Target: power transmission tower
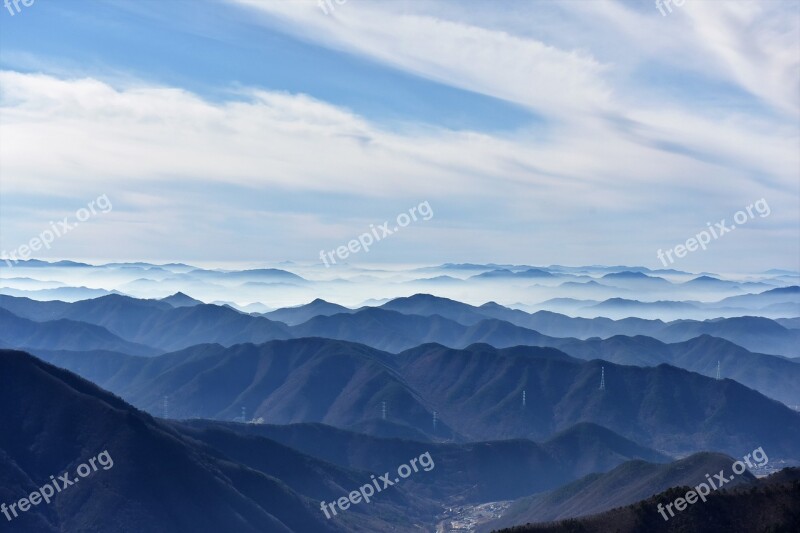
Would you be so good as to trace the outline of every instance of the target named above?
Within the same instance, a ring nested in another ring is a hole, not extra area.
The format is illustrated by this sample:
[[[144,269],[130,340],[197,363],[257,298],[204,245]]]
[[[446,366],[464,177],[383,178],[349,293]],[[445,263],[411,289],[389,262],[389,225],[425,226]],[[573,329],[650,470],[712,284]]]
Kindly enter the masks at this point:
[[[525,408],[526,406],[526,390],[523,390],[522,397],[522,407]]]
[[[720,361],[718,360],[716,375],[716,379],[719,380],[720,380]]]
[[[605,384],[604,373],[604,367],[601,367],[601,380],[599,390],[604,391],[606,390]]]
[[[437,421],[437,415],[438,415],[437,411],[433,411],[433,429],[434,433],[436,431]]]
[[[242,407],[242,422],[245,423],[246,421],[246,409],[243,405]]]
[[[382,419],[385,420],[386,420],[387,410],[386,405],[386,401],[383,401],[382,404]]]
[[[162,414],[162,418],[164,419],[168,419],[169,413],[168,406],[169,408],[168,401],[168,397],[169,398],[166,394],[163,398]]]

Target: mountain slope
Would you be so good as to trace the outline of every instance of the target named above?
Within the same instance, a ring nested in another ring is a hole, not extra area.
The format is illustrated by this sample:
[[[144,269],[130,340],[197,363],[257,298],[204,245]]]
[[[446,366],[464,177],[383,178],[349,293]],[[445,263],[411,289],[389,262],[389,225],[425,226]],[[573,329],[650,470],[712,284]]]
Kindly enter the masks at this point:
[[[99,470],[90,477],[58,494],[52,505],[37,507],[15,519],[14,526],[23,531],[123,531],[182,532],[235,530],[244,532],[345,531],[343,525],[325,521],[314,502],[296,493],[272,477],[212,455],[171,429],[84,380],[23,353],[3,350],[0,355],[0,424],[5,429],[0,434],[1,469],[0,501],[14,501],[30,493],[52,474],[75,471],[76,465],[106,449],[114,463],[108,470]]]
[[[656,533],[670,533],[678,531],[712,533],[751,532],[770,532],[791,533],[796,531],[800,520],[800,472],[796,469],[786,469],[765,479],[729,490],[723,490],[711,493],[705,502],[698,502],[666,521],[657,511],[657,505],[672,501],[685,495],[689,487],[674,487],[640,502],[581,519],[572,519],[550,524],[530,524],[502,530],[502,533],[604,533],[608,531],[623,533],[651,532]]]
[[[414,493],[445,501],[474,502],[493,501],[518,497],[554,487],[592,472],[606,471],[630,459],[639,458],[662,462],[669,460],[666,456],[640,446],[601,427],[588,424],[577,426],[544,443],[516,440],[460,444],[450,443],[423,443],[405,439],[379,438],[318,424],[266,425],[244,425],[205,421],[188,421],[186,425],[204,431],[223,428],[250,436],[262,436],[279,442],[304,453],[344,467],[380,472],[393,468],[423,450],[429,451],[435,460],[436,468],[422,476],[413,478]]]
[[[104,350],[117,351],[135,355],[154,355],[161,352],[151,347],[123,340],[102,327],[72,320],[62,319],[38,322],[17,316],[6,309],[0,308],[0,343],[10,347],[25,349],[37,349],[50,350],[54,349],[77,350]]]
[[[725,471],[726,478],[730,476],[734,459],[721,454],[698,453],[678,461],[665,464],[654,464],[641,461],[629,461],[606,473],[590,475],[549,492],[535,495],[515,501],[503,514],[501,518],[485,525],[482,531],[489,531],[518,524],[554,521],[594,514],[613,508],[633,503],[675,486],[695,486],[706,481],[705,475]],[[742,476],[729,483],[726,487],[742,484],[752,483],[756,478],[746,471]]]
[[[282,322],[288,325],[297,325],[305,322],[317,316],[328,316],[341,313],[349,313],[353,312],[351,309],[337,304],[327,302],[318,298],[307,304],[295,307],[284,308],[261,314],[265,317],[271,320]]]
[[[632,337],[616,336],[606,339],[593,339],[582,341],[570,341],[558,347],[564,352],[582,359],[601,359],[620,364],[643,366],[655,366],[666,363],[708,376],[716,377],[718,363],[721,377],[733,379],[768,396],[789,405],[800,405],[800,366],[782,357],[751,352],[726,340],[705,335],[682,342],[668,344],[649,337],[641,336]]]

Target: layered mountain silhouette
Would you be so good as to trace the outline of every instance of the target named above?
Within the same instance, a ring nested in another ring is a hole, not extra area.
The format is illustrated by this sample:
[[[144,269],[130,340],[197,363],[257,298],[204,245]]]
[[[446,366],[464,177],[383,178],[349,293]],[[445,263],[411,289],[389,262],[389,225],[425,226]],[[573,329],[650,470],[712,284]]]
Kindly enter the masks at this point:
[[[382,418],[383,401],[387,404],[387,417],[394,425],[405,426],[433,438],[467,440],[526,438],[540,440],[580,422],[596,423],[638,443],[670,453],[687,453],[709,449],[733,454],[768,445],[778,457],[800,458],[800,414],[730,379],[718,380],[663,364],[646,368],[575,359],[556,349],[520,346],[501,350],[482,343],[460,350],[429,343],[395,355],[362,345],[328,339],[312,338],[232,346],[202,345],[150,359],[103,352],[42,354],[54,363],[76,371],[139,407],[157,413],[164,397],[168,395],[176,417],[234,419],[244,407],[250,418],[262,417],[267,423],[321,422],[347,429]],[[606,390],[599,390],[601,366],[604,371]],[[439,422],[435,433],[430,422],[436,410]]]
[[[368,527],[374,520],[353,512],[336,521],[325,520],[314,497],[337,495],[350,486],[362,478],[354,473],[292,452],[275,443],[270,450],[286,462],[279,469],[274,465],[237,462],[227,454],[246,454],[246,448],[219,450],[183,434],[73,374],[46,364],[23,352],[1,350],[0,359],[0,413],[0,463],[3,474],[0,501],[14,502],[51,480],[49,476],[75,472],[76,466],[107,450],[114,465],[98,471],[58,494],[50,505],[42,504],[14,519],[11,531],[91,531],[118,532],[128,531],[179,532],[213,531],[274,532],[349,531],[353,527]],[[267,472],[286,473],[289,468],[298,476],[285,475],[288,485]],[[307,496],[296,491],[290,485],[313,492]]]
[[[641,446],[606,429],[592,424],[579,424],[546,441],[539,443],[521,439],[460,444],[422,442],[405,439],[373,437],[320,424],[269,425],[224,423],[204,421],[186,421],[185,425],[200,433],[222,430],[235,432],[248,437],[266,437],[309,455],[343,467],[378,472],[392,469],[426,449],[436,461],[436,468],[412,479],[415,494],[452,503],[478,502],[504,500],[534,493],[563,484],[589,473],[607,471],[624,462],[636,458],[650,461],[667,462],[667,456]]]
[[[294,327],[258,316],[248,315],[227,307],[197,303],[178,297],[185,304],[177,308],[163,300],[141,300],[116,295],[73,303],[45,302],[9,297],[0,298],[0,319],[10,333],[0,333],[0,343],[38,353],[56,350],[116,351],[136,355],[149,355],[210,342],[229,346],[242,342],[262,343],[269,340],[319,336],[361,343],[395,353],[430,341],[461,349],[478,342],[503,348],[519,345],[550,346],[582,359],[602,359],[624,364],[655,366],[663,362],[715,377],[719,363],[721,376],[732,378],[789,405],[800,405],[800,391],[795,385],[800,368],[786,363],[791,359],[750,352],[722,339],[733,339],[749,346],[763,345],[775,352],[796,353],[795,340],[800,331],[757,316],[705,321],[678,321],[671,323],[633,318],[621,320],[572,318],[548,311],[530,314],[491,303],[478,307],[427,295],[392,300],[380,307],[317,316]],[[334,313],[341,307],[318,300],[306,306],[274,311],[292,324],[317,311]],[[575,331],[577,337],[608,337],[582,340],[543,335],[531,327],[558,334]],[[616,330],[635,336],[607,335]]]
[[[285,308],[279,309],[271,312],[263,313],[264,317],[290,325],[297,325],[308,321],[317,316],[329,316],[342,313],[354,312],[347,307],[327,302],[321,299],[316,299],[308,304],[295,307]]]
[[[685,495],[689,487],[674,487],[640,502],[581,519],[570,519],[555,523],[541,524],[531,524],[500,530],[503,533],[571,533],[575,532],[598,533],[612,531],[631,533],[645,531],[657,533],[666,533],[678,531],[699,531],[714,533],[764,531],[793,532],[800,521],[800,471],[795,468],[781,471],[764,479],[711,493],[705,502],[699,501],[665,521],[656,510],[659,503],[671,502]]]
[[[56,349],[71,350],[102,350],[119,351],[136,355],[154,355],[161,352],[151,347],[124,340],[110,332],[106,328],[74,320],[62,319],[39,322],[22,318],[0,307],[0,345],[10,348],[21,347],[48,350]]]
[[[731,466],[735,460],[725,455],[703,452],[666,464],[655,464],[639,460],[627,462],[608,472],[592,474],[554,490],[516,500],[504,513],[502,517],[483,526],[480,531],[487,532],[519,524],[555,521],[595,514],[614,508],[634,503],[675,486],[694,487],[701,483],[707,483],[706,474],[712,475],[723,471],[726,478],[731,474]],[[742,475],[735,478],[724,486],[729,488],[737,485],[752,484],[756,478],[746,470]]]
[[[452,300],[425,295],[395,299],[378,308],[352,310],[317,300],[305,306],[278,310],[265,315],[285,322],[240,313],[229,307],[204,304],[175,307],[164,301],[135,299],[117,294],[68,304],[64,302],[45,302],[0,295],[0,306],[20,317],[38,321],[66,318],[101,326],[125,340],[163,350],[173,350],[208,342],[230,345],[241,342],[259,342],[296,337],[321,336],[367,344],[380,349],[397,352],[427,342],[436,342],[455,347],[464,347],[477,342],[485,342],[500,347],[519,345],[561,346],[562,341],[550,337],[579,338],[645,335],[667,342],[681,342],[702,335],[710,335],[728,340],[752,351],[796,357],[800,343],[800,330],[787,328],[773,320],[760,317],[743,317],[703,321],[683,320],[670,323],[634,318],[620,320],[573,318],[550,312],[527,313],[490,303],[477,307]]]
[[[286,263],[249,270],[211,270],[180,264],[121,263],[104,265],[31,261],[15,263],[14,276],[4,278],[0,306],[0,501],[14,503],[48,480],[107,450],[115,463],[9,523],[0,515],[0,529],[16,531],[152,531],[403,532],[479,526],[485,530],[531,523],[528,529],[550,531],[661,531],[666,526],[656,509],[755,448],[767,450],[771,468],[800,463],[800,289],[796,273],[779,271],[731,279],[715,274],[616,266],[557,266],[452,264],[408,270],[338,264],[322,276],[311,267]],[[786,530],[797,517],[797,470],[788,469],[765,480],[739,476],[740,487],[718,493],[667,523],[670,530],[705,531],[722,523],[728,530]],[[320,508],[427,451],[436,467],[413,474],[366,505],[357,505],[329,520]]]

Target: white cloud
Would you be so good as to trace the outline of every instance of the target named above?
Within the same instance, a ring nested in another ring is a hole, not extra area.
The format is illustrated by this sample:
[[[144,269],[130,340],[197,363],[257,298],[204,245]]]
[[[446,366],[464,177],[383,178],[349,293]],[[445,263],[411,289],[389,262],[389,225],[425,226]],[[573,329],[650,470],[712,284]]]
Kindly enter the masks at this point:
[[[644,63],[655,59],[740,86],[774,108],[793,114],[797,109],[797,35],[797,18],[780,20],[775,11],[745,3],[716,8],[696,0],[667,18],[635,12],[616,2],[566,2],[558,17],[590,30],[581,38],[534,24],[525,34],[513,20],[520,16],[509,8],[483,24],[467,11],[449,13],[445,2],[433,13],[409,4],[348,2],[326,17],[314,3],[237,1],[293,32],[326,46],[354,53],[441,83],[514,102],[547,117],[547,133],[522,130],[497,134],[413,125],[393,131],[356,113],[304,95],[246,89],[213,103],[183,89],[140,83],[110,83],[98,77],[78,78],[8,71],[0,73],[3,192],[95,196],[103,191],[122,202],[117,210],[152,231],[155,212],[164,213],[159,239],[170,233],[164,226],[187,228],[193,214],[214,205],[216,217],[237,219],[243,225],[262,216],[278,232],[281,220],[292,227],[285,237],[287,257],[331,246],[335,236],[362,229],[364,219],[355,212],[341,216],[333,234],[318,217],[299,207],[296,214],[265,213],[227,204],[217,188],[232,185],[279,197],[287,191],[341,194],[364,199],[410,198],[472,209],[437,217],[437,226],[424,231],[449,245],[473,241],[478,226],[487,238],[479,252],[486,259],[515,261],[521,245],[548,258],[544,262],[616,261],[646,262],[652,250],[623,246],[631,256],[602,258],[620,239],[657,245],[691,235],[698,220],[716,220],[760,197],[768,197],[774,213],[762,227],[796,225],[800,136],[796,122],[723,106],[704,111],[689,92],[682,98],[647,100],[633,73]],[[164,198],[159,183],[192,184],[193,200]],[[209,243],[230,256],[232,232],[208,226]],[[191,229],[182,229],[183,254],[193,245]],[[758,242],[784,240],[783,233],[761,234]],[[778,245],[769,262],[788,253]],[[142,190],[131,195],[130,183],[141,184]],[[279,247],[280,237],[269,237],[271,247]]]

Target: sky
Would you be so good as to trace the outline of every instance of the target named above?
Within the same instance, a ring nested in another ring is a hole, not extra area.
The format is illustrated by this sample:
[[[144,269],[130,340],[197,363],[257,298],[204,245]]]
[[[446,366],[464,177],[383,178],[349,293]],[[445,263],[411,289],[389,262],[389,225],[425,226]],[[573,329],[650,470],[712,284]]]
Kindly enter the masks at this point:
[[[426,203],[431,211],[347,258],[349,264],[474,262],[542,265],[623,264],[663,268],[656,251],[671,250],[724,219],[730,227],[737,211],[768,204],[769,210],[753,210],[732,230],[666,266],[688,271],[753,272],[774,268],[800,270],[800,1],[688,0],[657,5],[656,1],[550,0],[146,0],[128,1],[34,0],[0,9],[0,252],[42,259],[259,264],[288,260],[311,263],[388,221],[394,230],[399,215]],[[46,246],[30,251],[32,238],[62,229]]]

